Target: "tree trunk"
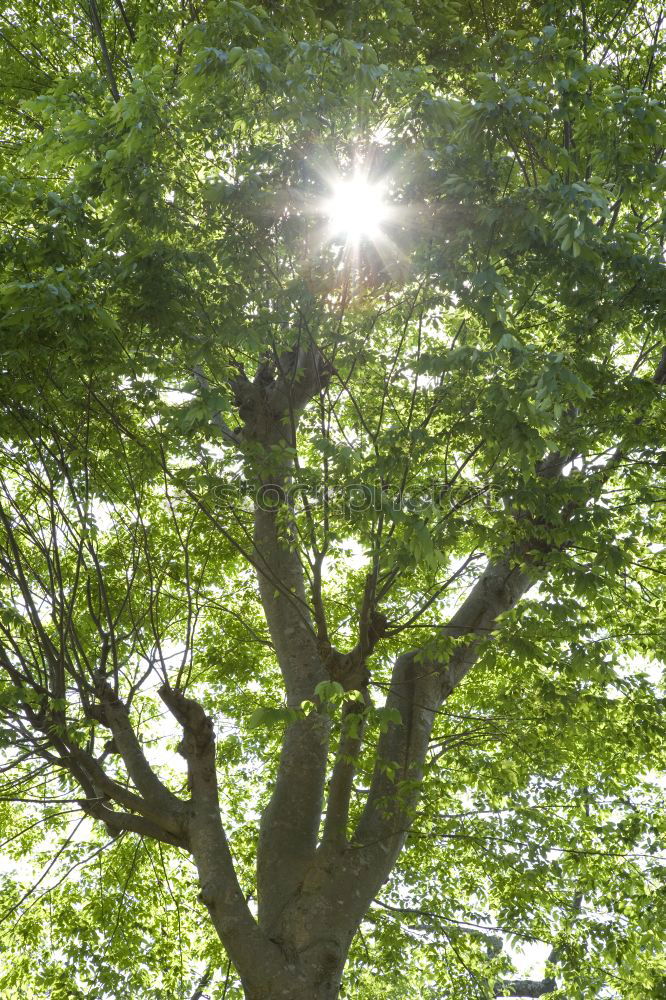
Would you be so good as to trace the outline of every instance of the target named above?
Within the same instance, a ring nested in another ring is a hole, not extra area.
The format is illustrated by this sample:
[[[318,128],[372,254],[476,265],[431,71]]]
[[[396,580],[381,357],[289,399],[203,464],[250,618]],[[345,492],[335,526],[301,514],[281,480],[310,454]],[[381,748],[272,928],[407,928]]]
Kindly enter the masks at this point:
[[[244,991],[245,1000],[338,1000],[339,992],[339,982],[335,984],[324,983],[320,985],[304,983],[295,977],[292,987],[278,988],[279,992],[272,986],[267,987],[267,992]]]
[[[274,981],[266,983],[265,988],[253,986],[249,987],[244,985],[244,995],[247,1000],[338,1000],[346,954],[342,955],[334,946],[329,949],[325,944],[314,949],[312,955],[304,957],[299,968],[294,967],[292,975],[287,974],[280,982]]]

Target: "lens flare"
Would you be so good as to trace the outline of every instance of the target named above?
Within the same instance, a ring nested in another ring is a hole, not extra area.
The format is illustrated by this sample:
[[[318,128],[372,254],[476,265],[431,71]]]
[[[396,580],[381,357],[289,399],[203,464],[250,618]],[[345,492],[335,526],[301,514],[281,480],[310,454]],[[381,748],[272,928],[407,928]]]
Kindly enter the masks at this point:
[[[388,207],[384,199],[385,185],[381,183],[371,183],[366,176],[356,175],[351,178],[341,180],[334,186],[332,196],[326,201],[325,210],[330,235],[343,239],[348,243],[358,244],[366,240],[375,240],[382,235],[382,224],[388,217]]]

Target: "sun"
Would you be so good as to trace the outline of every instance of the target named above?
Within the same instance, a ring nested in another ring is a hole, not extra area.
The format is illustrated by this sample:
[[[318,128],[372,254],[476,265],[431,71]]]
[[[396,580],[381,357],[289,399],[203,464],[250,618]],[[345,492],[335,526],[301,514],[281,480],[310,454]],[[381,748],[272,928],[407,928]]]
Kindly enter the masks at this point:
[[[371,182],[366,175],[358,173],[349,178],[339,180],[333,187],[332,194],[325,204],[324,211],[328,221],[329,235],[343,239],[347,244],[358,244],[364,241],[374,241],[382,236],[382,224],[388,220],[389,208],[385,200],[386,186],[381,182]]]

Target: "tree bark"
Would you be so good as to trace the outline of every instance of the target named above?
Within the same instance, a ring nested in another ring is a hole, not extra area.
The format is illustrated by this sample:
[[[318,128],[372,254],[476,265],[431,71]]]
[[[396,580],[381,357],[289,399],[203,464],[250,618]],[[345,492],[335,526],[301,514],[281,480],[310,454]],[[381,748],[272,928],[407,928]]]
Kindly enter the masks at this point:
[[[254,532],[254,557],[262,605],[284,683],[288,706],[299,710],[303,701],[315,699],[315,687],[329,676],[322,658],[307,597],[303,570],[285,516],[289,511],[282,499],[290,479],[297,424],[303,408],[327,381],[329,370],[318,350],[312,344],[309,348],[297,347],[263,363],[251,382],[242,372],[233,382],[242,427],[242,440],[247,452],[246,465],[257,489]],[[261,820],[257,862],[259,922],[269,936],[277,936],[280,913],[299,888],[316,850],[323,801],[329,740],[329,722],[324,716],[314,713],[289,725],[283,739],[277,775],[270,800]]]

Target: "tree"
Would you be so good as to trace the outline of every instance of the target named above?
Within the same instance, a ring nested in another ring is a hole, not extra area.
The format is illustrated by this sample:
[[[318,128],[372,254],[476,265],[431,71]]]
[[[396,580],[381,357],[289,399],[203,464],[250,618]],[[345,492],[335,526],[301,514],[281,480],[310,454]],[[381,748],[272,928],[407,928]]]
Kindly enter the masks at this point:
[[[0,984],[6,997],[242,997],[257,1000],[495,996],[660,997],[666,987],[663,788],[664,536],[665,324],[661,8],[650,0],[531,5],[447,0],[294,4],[86,2],[24,3],[1,15],[3,86],[3,435],[0,500],[0,741],[3,781],[0,832],[8,859],[0,890]],[[513,963],[519,942],[542,942],[548,957],[543,976],[527,980]],[[354,177],[360,198],[342,223],[330,203],[338,184]]]

